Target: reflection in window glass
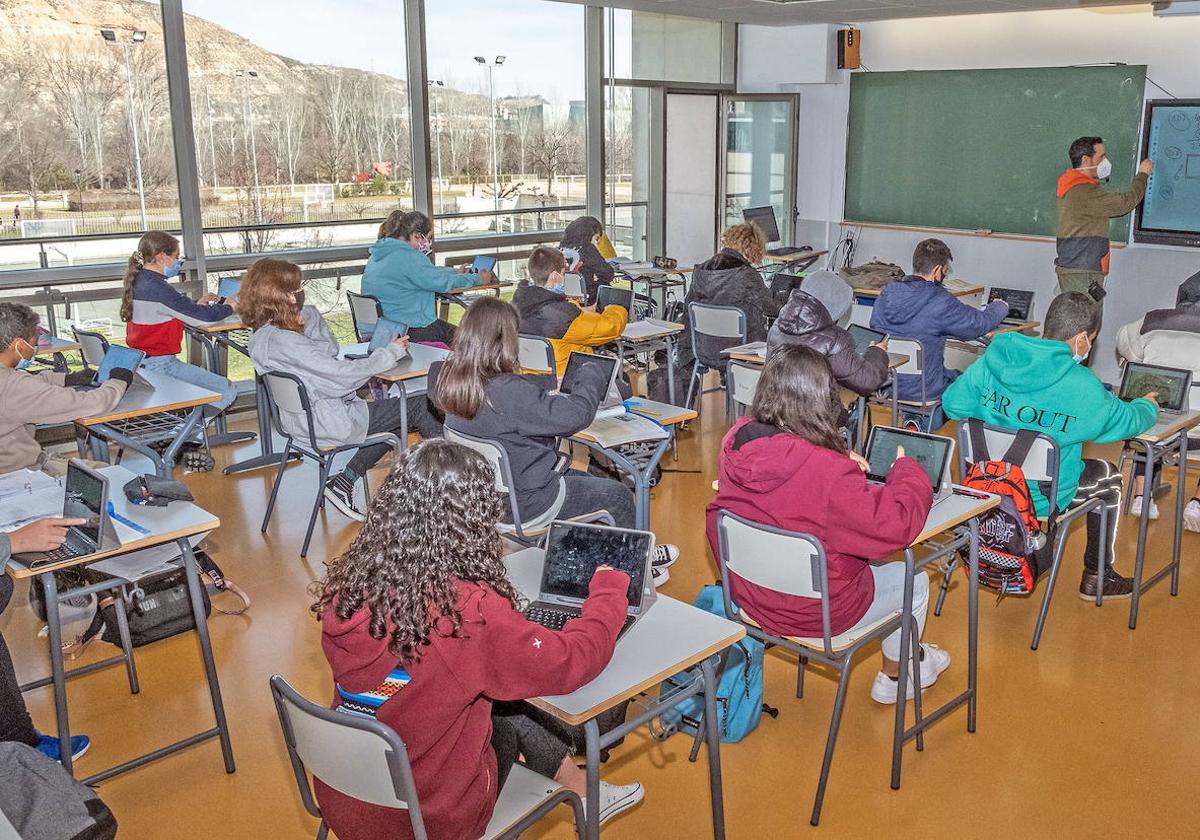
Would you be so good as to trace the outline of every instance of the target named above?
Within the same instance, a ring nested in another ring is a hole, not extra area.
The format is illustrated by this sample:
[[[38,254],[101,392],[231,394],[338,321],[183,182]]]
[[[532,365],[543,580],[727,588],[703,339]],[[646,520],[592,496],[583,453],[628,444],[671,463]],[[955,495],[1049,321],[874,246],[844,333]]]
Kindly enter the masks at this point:
[[[742,211],[748,207],[773,206],[782,238],[789,241],[790,209],[787,205],[786,173],[791,142],[791,106],[788,100],[734,100],[729,103],[726,125],[727,150],[726,159],[726,226],[742,221]]]
[[[615,69],[614,78],[717,84],[732,83],[732,56],[725,55],[726,47],[722,23],[717,21],[657,13],[614,9],[607,13],[613,40],[608,52],[609,64]]]
[[[493,232],[505,233],[562,227],[581,212],[586,199],[585,166],[584,10],[581,6],[536,0],[440,0],[426,5],[426,20],[434,197],[439,236]]]
[[[626,86],[605,86],[606,213],[605,221],[607,232],[619,255],[641,260],[645,258],[647,245],[646,211],[649,192],[650,108],[650,91],[645,88],[633,88]]]
[[[234,228],[230,233],[211,233],[206,241],[214,253],[344,244],[363,241],[358,225],[297,228],[293,233],[272,229],[272,225],[378,220],[397,207],[412,207],[410,120],[405,68],[403,13],[399,3],[382,4],[368,0],[306,0],[281,14],[277,4],[253,4],[238,0],[185,0],[187,46],[197,161],[201,186],[202,216],[206,228]]]

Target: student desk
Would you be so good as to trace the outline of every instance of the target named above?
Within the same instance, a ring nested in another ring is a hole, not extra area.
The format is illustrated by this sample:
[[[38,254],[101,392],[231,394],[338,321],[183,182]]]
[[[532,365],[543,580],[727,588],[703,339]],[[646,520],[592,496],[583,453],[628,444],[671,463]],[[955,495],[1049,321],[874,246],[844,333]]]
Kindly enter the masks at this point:
[[[579,442],[603,455],[634,479],[635,490],[636,528],[650,530],[650,478],[663,455],[674,439],[676,426],[696,418],[699,414],[691,409],[635,397],[627,402],[631,413],[639,414],[649,418],[667,429],[668,435],[660,441],[651,441],[655,448],[647,454],[635,456],[616,448],[604,447],[585,429],[573,435],[571,439]]]
[[[989,341],[999,335],[1010,332],[1016,332],[1031,335],[1041,326],[1041,322],[1035,321],[1026,321],[1015,324],[1002,324],[1000,327],[984,335],[981,341]]]
[[[232,348],[244,355],[249,355],[245,344],[236,340],[232,333],[247,331],[236,313],[221,321],[194,325],[183,323],[184,330],[203,350],[205,358],[205,366],[209,371],[227,377],[228,367],[228,350]],[[255,432],[228,432],[225,413],[215,417],[214,424],[215,433],[209,436],[209,444],[216,445],[255,439]]]
[[[470,294],[493,291],[499,296],[502,290],[512,285],[508,283],[492,282],[467,286],[440,293],[435,293],[438,303],[438,316],[442,321],[448,318],[450,304],[457,304],[465,307],[467,305],[462,296]],[[471,277],[472,275],[464,273],[464,279]]]
[[[1186,477],[1188,461],[1189,432],[1200,424],[1200,411],[1192,410],[1179,415],[1160,414],[1159,422],[1147,432],[1127,442],[1128,446],[1141,451],[1146,464],[1142,511],[1140,516],[1136,557],[1133,577],[1134,582],[1128,627],[1133,630],[1136,626],[1141,593],[1155,584],[1169,573],[1171,577],[1170,594],[1174,596],[1178,595],[1183,515],[1186,499]],[[1178,452],[1179,463],[1177,480],[1174,530],[1171,562],[1145,580],[1143,576],[1155,468],[1170,452]]]
[[[131,449],[148,457],[154,464],[159,477],[172,478],[176,455],[201,422],[203,406],[220,401],[220,395],[159,372],[140,370],[138,374],[152,386],[148,389],[135,385],[130,387],[115,408],[106,414],[76,420],[90,435],[104,442]],[[163,440],[171,440],[166,449],[160,454],[149,445]]]
[[[923,713],[921,691],[914,691],[914,725],[906,730],[906,691],[899,691],[896,707],[891,785],[892,789],[899,789],[903,745],[915,738],[918,750],[923,750],[923,734],[927,728],[961,705],[967,705],[967,732],[974,732],[976,728],[977,699],[978,611],[978,517],[1001,503],[998,496],[963,489],[964,495],[955,494],[934,507],[929,514],[924,527],[905,552],[904,614],[901,629],[899,684],[906,686],[913,629],[912,601],[915,572],[937,560],[952,556],[962,548],[968,548],[968,642],[967,687],[964,691],[932,712]],[[952,539],[935,544],[931,553],[917,560],[913,552],[916,547],[948,532]]]
[[[626,354],[635,355],[643,352],[648,353],[661,349],[666,350],[667,367],[668,402],[673,404],[676,398],[675,375],[675,349],[679,335],[684,329],[683,324],[647,318],[639,321],[632,321],[627,324],[622,335],[617,341],[618,358],[625,358]]]
[[[678,267],[674,269],[663,269],[641,263],[614,266],[616,273],[628,281],[632,289],[637,282],[645,285],[645,297],[653,301],[655,291],[659,292],[659,314],[666,316],[667,297],[674,289],[686,287],[687,275],[693,271],[693,267]]]
[[[78,351],[82,349],[79,343],[52,335],[46,334],[39,337],[36,347],[37,354],[34,358],[44,362],[44,356],[48,353],[53,358],[52,367],[54,371],[64,373],[68,371],[68,366],[64,354],[68,352]]]
[[[540,697],[528,702],[568,725],[584,725],[586,746],[588,801],[586,838],[594,840],[599,837],[599,814],[600,750],[691,697],[704,693],[704,735],[708,751],[713,832],[716,839],[725,837],[719,748],[720,740],[715,690],[722,653],[745,636],[743,626],[659,593],[654,604],[617,645],[611,661],[594,680],[568,695]],[[651,708],[607,733],[601,734],[595,717],[684,670],[691,670],[691,683],[664,698],[654,698]],[[505,563],[510,579],[525,599],[534,600],[539,590],[544,550],[532,547],[505,557]]]
[[[434,363],[446,359],[451,351],[441,348],[411,342],[408,347],[408,355],[393,368],[375,376],[379,379],[390,382],[403,382],[426,376]],[[368,351],[368,342],[343,347],[339,355],[344,357],[347,353],[365,355]]]
[[[191,503],[176,501],[165,507],[147,507],[132,505],[120,488],[136,474],[121,466],[110,466],[100,470],[108,479],[112,504],[119,515],[128,518],[150,533],[142,534],[114,519],[113,523],[121,544],[119,548],[30,570],[15,560],[6,571],[14,580],[41,579],[44,589],[52,676],[23,685],[22,691],[53,684],[56,719],[63,766],[72,773],[66,681],[121,661],[125,661],[132,694],[140,692],[132,654],[119,656],[68,671],[64,669],[59,604],[67,599],[112,590],[115,578],[62,593],[58,591],[53,571],[83,567],[100,560],[174,542],[181,552],[189,596],[216,726],[94,774],[83,780],[85,784],[96,784],[114,776],[212,738],[219,738],[226,772],[233,773],[236,768],[206,619],[197,566],[189,538],[204,534],[219,526],[219,519]],[[122,636],[128,635],[128,627],[120,621]]]
[[[800,250],[788,255],[776,255],[768,252],[764,254],[762,261],[764,265],[776,266],[781,264],[785,265],[789,263],[803,263],[791,268],[791,271],[804,271],[811,267],[818,259],[829,254],[828,250]]]

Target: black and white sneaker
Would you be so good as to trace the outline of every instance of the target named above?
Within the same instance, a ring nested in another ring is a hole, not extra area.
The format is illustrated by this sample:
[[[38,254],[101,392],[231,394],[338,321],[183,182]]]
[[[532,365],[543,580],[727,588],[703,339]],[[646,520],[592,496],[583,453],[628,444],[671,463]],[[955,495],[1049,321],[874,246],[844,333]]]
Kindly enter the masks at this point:
[[[345,515],[359,522],[364,522],[366,517],[360,501],[356,498],[355,487],[356,482],[352,482],[343,474],[339,473],[327,482],[324,489],[324,498]]]
[[[652,557],[652,568],[659,569],[664,569],[672,565],[678,560],[680,553],[678,547],[673,544],[657,544],[654,549],[654,553]]]
[[[668,581],[671,575],[666,567],[657,567],[652,565],[651,571],[653,584],[656,589]]]

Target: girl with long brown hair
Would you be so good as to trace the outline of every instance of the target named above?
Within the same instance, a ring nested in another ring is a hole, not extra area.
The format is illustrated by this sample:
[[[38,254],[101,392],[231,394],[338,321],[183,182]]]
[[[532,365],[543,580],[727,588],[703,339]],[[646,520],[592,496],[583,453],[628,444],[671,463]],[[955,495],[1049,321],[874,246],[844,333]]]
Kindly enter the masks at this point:
[[[749,417],[739,420],[723,438],[717,495],[708,506],[708,536],[715,555],[718,549],[716,519],[722,509],[759,523],[817,537],[824,547],[827,560],[831,632],[836,635],[868,627],[903,606],[905,565],[898,562],[879,564],[888,554],[908,547],[924,525],[932,505],[932,486],[923,468],[901,450],[882,485],[866,481],[867,461],[847,448],[839,427],[840,406],[836,381],[826,356],[805,345],[776,348],[768,357],[756,389]],[[824,631],[820,599],[779,593],[750,583],[731,572],[730,586],[737,604],[771,633],[818,637]],[[896,678],[900,653],[899,630],[882,641],[883,663],[871,689],[871,698],[880,703],[896,703],[899,687]],[[932,645],[923,643],[919,672],[921,689],[932,685],[949,664],[949,654]],[[928,576],[923,571],[914,578],[913,613],[921,630],[924,626],[929,594]],[[912,682],[906,696],[913,697]]]
[[[585,795],[585,775],[570,759],[570,736],[520,700],[542,695],[568,693],[594,678],[609,661],[626,611],[627,574],[603,566],[593,575],[581,616],[556,633],[526,619],[504,568],[502,539],[496,529],[501,510],[490,465],[477,452],[439,439],[423,442],[403,455],[374,498],[363,529],[317,587],[313,609],[322,622],[322,647],[333,671],[337,697],[370,691],[389,683],[390,697],[375,710],[375,717],[396,731],[408,748],[425,825],[430,837],[481,837],[509,771],[519,754],[530,769]],[[344,795],[316,780],[316,791],[323,818],[341,840],[411,837],[407,812],[379,807]],[[620,787],[601,783],[600,819],[604,820],[640,802],[643,794],[639,783]]]
[[[312,402],[312,418],[319,445],[329,447],[360,443],[370,434],[385,432],[400,434],[405,424],[428,438],[441,434],[441,424],[429,413],[424,395],[407,399],[396,397],[367,402],[355,393],[373,377],[396,366],[407,354],[408,338],[404,336],[360,359],[341,359],[339,345],[318,309],[305,305],[301,269],[283,259],[263,258],[254,263],[243,278],[237,308],[244,324],[253,329],[248,348],[257,373],[289,373],[301,378]],[[365,517],[363,503],[354,488],[390,448],[383,443],[359,449],[340,473],[329,478],[324,489],[325,498],[346,515],[361,522]],[[280,410],[280,421],[286,432],[307,440],[309,419],[302,414]]]

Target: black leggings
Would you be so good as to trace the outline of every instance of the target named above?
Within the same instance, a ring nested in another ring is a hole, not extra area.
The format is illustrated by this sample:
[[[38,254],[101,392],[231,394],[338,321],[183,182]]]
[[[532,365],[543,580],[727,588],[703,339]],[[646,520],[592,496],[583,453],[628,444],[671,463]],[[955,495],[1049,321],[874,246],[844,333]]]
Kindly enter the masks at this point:
[[[432,412],[426,395],[422,394],[404,399],[393,397],[368,403],[368,434],[391,432],[399,435],[401,431],[401,419],[407,411],[407,430],[419,432],[422,438],[440,437],[442,433],[442,424]],[[382,443],[358,449],[343,471],[353,480],[360,478],[392,448],[389,444]]]
[[[493,729],[491,742],[497,756],[498,774],[498,791],[502,789],[512,767],[520,757],[524,757],[524,764],[531,770],[552,780],[557,773],[563,760],[572,751],[568,740],[551,719],[547,720],[529,705],[522,702],[498,702],[493,705],[492,716]]]
[[[31,746],[38,746],[40,736],[34,726],[24,702],[10,654],[2,634],[0,634],[0,741],[15,741]],[[13,580],[8,576],[0,573],[0,615],[6,609],[13,592]]]
[[[440,319],[436,319],[425,327],[409,327],[407,335],[412,342],[441,342],[448,346],[452,343],[456,327]]]

